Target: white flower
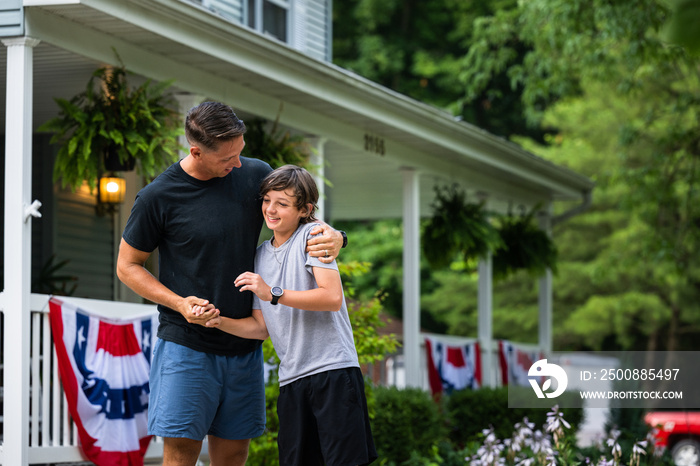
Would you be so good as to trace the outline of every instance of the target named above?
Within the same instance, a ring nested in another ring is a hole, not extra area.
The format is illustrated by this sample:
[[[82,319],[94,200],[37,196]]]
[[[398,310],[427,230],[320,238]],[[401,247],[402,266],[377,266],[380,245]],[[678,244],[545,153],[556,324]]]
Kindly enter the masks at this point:
[[[568,429],[572,426],[563,418],[563,413],[559,411],[558,405],[554,405],[551,412],[547,413],[547,418],[546,423],[547,425],[546,430],[549,432],[559,432],[563,431],[562,426]]]
[[[633,454],[640,454],[645,455],[646,453],[647,441],[645,440],[646,441],[642,441],[636,442],[633,446]]]
[[[532,434],[532,429],[534,429],[535,425],[534,423],[530,422],[529,421],[527,417],[525,417],[521,423],[516,423],[514,427],[515,427],[517,433],[520,434],[525,435]]]
[[[495,435],[493,428],[482,430],[482,432],[485,438],[483,444],[478,449],[475,455],[469,459],[472,466],[481,466],[500,465],[505,464],[505,460],[502,456],[502,453],[505,447]]]
[[[535,458],[524,458],[514,464],[516,464],[516,466],[530,466],[535,462]]]
[[[551,452],[546,458],[546,466],[556,466],[556,463],[555,452]]]
[[[620,434],[620,431],[614,429],[610,431],[609,437],[605,443],[611,448],[611,453],[614,458],[618,458],[621,454],[621,448],[617,440]]]

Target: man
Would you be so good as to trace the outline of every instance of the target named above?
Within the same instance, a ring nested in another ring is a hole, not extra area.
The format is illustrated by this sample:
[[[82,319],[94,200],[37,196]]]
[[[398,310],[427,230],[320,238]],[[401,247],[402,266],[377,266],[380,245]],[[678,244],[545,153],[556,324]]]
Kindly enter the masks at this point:
[[[118,277],[135,292],[158,305],[160,322],[151,369],[149,412],[149,434],[164,437],[164,466],[190,466],[196,464],[204,436],[208,436],[210,461],[213,466],[245,465],[250,439],[262,434],[265,424],[264,392],[261,341],[235,337],[205,325],[208,320],[221,316],[243,318],[251,315],[252,293],[241,293],[233,285],[234,278],[252,267],[262,223],[261,201],[258,194],[260,182],[272,169],[266,162],[243,157],[245,125],[227,105],[206,101],[190,110],[184,125],[191,152],[139,192],[123,234],[117,264]],[[343,239],[339,232],[321,223],[322,238],[309,242],[309,253],[330,263],[339,252]],[[159,278],[154,277],[143,266],[156,247],[159,251]]]

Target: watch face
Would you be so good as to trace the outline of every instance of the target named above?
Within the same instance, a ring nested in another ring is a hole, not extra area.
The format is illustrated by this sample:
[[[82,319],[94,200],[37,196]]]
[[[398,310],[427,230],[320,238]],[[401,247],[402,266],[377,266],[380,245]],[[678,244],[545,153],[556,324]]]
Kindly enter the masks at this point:
[[[283,291],[281,287],[276,286],[271,288],[271,294],[274,296],[281,296],[283,293]]]

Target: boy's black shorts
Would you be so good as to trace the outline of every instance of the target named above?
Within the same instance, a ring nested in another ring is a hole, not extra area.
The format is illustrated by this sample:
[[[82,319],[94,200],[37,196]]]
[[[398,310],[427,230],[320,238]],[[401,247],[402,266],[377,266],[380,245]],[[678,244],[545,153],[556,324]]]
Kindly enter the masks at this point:
[[[302,378],[280,388],[277,409],[280,424],[278,440],[280,466],[311,466],[315,465],[344,466],[367,465],[376,459],[377,455],[372,437],[364,389],[364,381],[360,368],[353,367],[328,371]]]

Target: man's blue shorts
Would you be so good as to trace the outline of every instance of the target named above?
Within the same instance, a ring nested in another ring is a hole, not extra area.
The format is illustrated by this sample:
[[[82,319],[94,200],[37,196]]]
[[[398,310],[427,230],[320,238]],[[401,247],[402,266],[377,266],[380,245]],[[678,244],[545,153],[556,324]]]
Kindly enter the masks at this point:
[[[197,351],[169,341],[157,339],[154,350],[150,376],[150,393],[148,417],[148,434],[164,437],[203,440],[206,435],[232,440],[253,438],[262,435],[265,427],[265,403],[262,348],[250,353],[238,356],[222,356]]]

